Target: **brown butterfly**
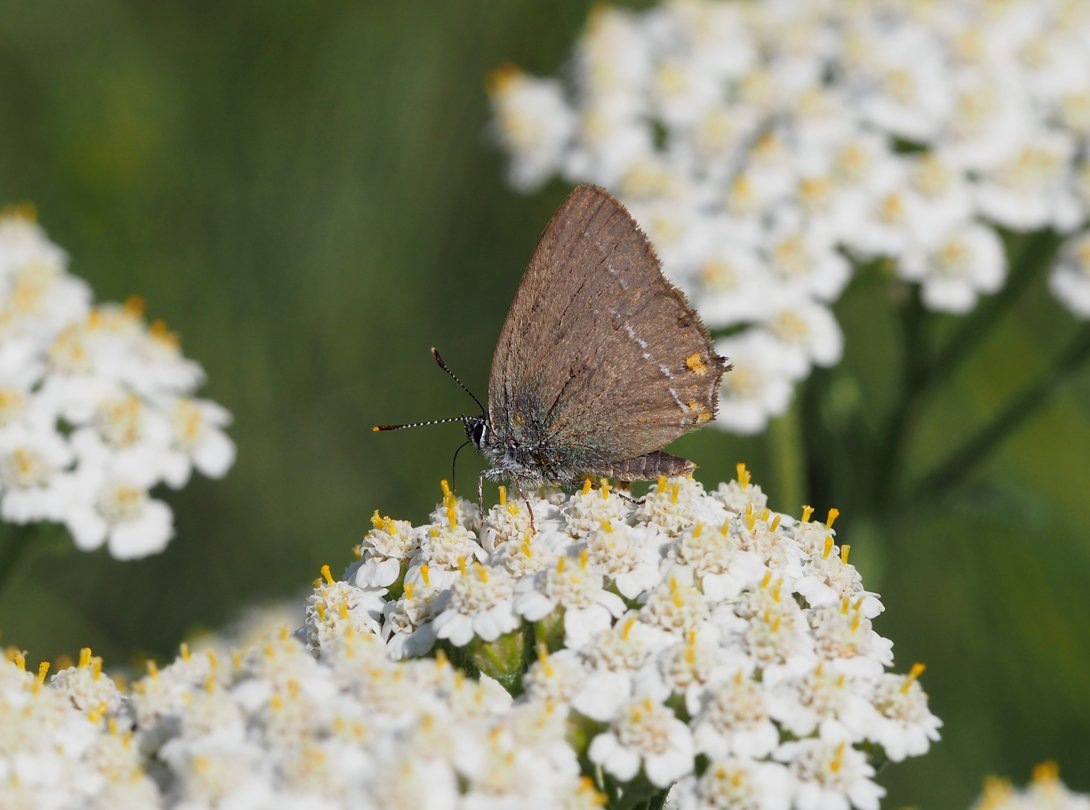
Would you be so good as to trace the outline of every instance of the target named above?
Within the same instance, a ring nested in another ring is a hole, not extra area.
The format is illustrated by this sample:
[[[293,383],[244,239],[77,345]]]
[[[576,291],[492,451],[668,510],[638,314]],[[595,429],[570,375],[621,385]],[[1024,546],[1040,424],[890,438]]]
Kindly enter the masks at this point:
[[[720,379],[732,364],[715,352],[709,334],[680,291],[665,278],[651,244],[623,205],[605,190],[584,184],[570,194],[546,227],[516,293],[493,355],[487,409],[463,386],[481,408],[482,413],[438,422],[463,421],[466,435],[488,462],[479,482],[479,495],[484,478],[512,482],[521,493],[544,483],[572,484],[591,474],[630,482],[692,472],[693,462],[661,451],[667,443],[714,418]],[[439,422],[376,426],[375,430],[387,430]],[[434,348],[436,362],[461,385]]]

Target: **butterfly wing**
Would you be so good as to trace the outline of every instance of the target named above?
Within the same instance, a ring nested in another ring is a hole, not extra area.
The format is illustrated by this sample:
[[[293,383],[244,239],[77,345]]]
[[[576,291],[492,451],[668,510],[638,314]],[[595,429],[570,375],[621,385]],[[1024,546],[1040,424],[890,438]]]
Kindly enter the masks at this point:
[[[575,468],[587,468],[656,451],[680,435],[713,418],[720,378],[727,365],[715,353],[708,333],[680,292],[665,279],[651,244],[621,203],[600,187],[579,186],[570,195],[547,226],[519,286],[496,347],[489,385],[489,417],[497,436],[533,445],[545,443]]]

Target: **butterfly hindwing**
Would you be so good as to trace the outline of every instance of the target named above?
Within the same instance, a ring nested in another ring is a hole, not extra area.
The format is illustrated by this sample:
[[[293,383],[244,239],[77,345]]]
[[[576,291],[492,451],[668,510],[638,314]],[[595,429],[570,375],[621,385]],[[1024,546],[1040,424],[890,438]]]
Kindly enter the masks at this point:
[[[713,417],[724,364],[714,351],[707,332],[680,292],[664,278],[651,244],[621,203],[607,192],[591,185],[575,188],[547,226],[519,286],[495,350],[489,386],[489,417],[496,434],[517,437],[529,443],[544,442],[568,463],[585,468],[651,453]]]

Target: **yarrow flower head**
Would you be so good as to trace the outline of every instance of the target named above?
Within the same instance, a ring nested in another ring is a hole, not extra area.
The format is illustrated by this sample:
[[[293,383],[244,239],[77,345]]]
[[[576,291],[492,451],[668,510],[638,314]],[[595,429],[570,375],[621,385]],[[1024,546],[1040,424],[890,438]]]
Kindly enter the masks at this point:
[[[199,365],[181,354],[177,338],[161,321],[145,323],[143,300],[133,297],[123,305],[95,304],[88,284],[68,272],[66,254],[53,244],[24,208],[0,214],[0,519],[19,525],[47,521],[65,525],[79,549],[90,550],[106,545],[111,555],[122,560],[160,552],[174,535],[172,512],[152,494],[156,486],[183,487],[194,469],[211,478],[223,477],[234,461],[236,447],[223,431],[231,416],[218,404],[192,396],[205,377]]]
[[[774,513],[743,464],[736,479],[709,492],[692,478],[663,479],[638,503],[600,481],[576,492],[528,496],[535,523],[514,522],[505,502],[472,530],[448,488],[429,522],[417,526],[376,512],[355,560],[340,580],[325,566],[304,606],[303,625],[293,634],[286,627],[230,652],[223,644],[182,654],[122,690],[90,652],[51,679],[26,672],[21,652],[0,667],[0,796],[17,795],[36,807],[62,807],[61,796],[140,807],[249,806],[364,808],[388,806],[594,808],[609,803],[661,800],[671,791],[682,807],[876,807],[882,791],[874,782],[874,759],[895,762],[927,752],[941,724],[928,710],[918,664],[906,676],[890,673],[891,645],[871,627],[876,601],[834,540],[835,509],[824,522]],[[549,561],[541,566],[511,564],[540,554]]]
[[[971,810],[1090,810],[1090,794],[1074,793],[1060,780],[1058,764],[1054,762],[1044,762],[1034,768],[1031,784],[1018,790],[1007,779],[991,777],[985,780],[983,792],[973,805]]]
[[[1086,229],[1090,219],[1090,167],[1085,146],[1090,127],[1090,67],[1085,56],[1090,16],[1079,3],[963,0],[936,9],[901,0],[870,3],[806,2],[799,0],[743,6],[721,0],[661,2],[642,12],[595,6],[563,78],[538,78],[508,66],[497,71],[489,84],[494,139],[508,156],[510,184],[525,193],[553,178],[603,185],[625,202],[655,245],[666,273],[688,296],[736,368],[725,376],[716,426],[737,433],[756,433],[789,406],[794,385],[818,367],[835,366],[843,355],[843,337],[832,307],[855,276],[876,275],[897,279],[931,311],[964,314],[1007,282],[1007,248],[1032,231],[1066,242],[1051,272],[1050,289],[1079,319],[1090,316]]]

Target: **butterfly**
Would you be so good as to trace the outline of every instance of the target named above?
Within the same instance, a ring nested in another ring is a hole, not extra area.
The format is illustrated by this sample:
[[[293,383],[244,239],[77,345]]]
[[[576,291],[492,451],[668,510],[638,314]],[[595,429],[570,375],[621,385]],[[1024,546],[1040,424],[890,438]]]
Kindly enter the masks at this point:
[[[478,403],[480,414],[412,424],[375,426],[376,432],[461,420],[467,437],[487,462],[477,484],[481,502],[484,478],[512,483],[521,494],[544,484],[570,485],[592,475],[630,482],[691,473],[696,464],[661,450],[672,440],[710,421],[715,415],[721,378],[732,363],[715,352],[709,334],[681,292],[666,279],[652,245],[625,207],[605,189],[583,184],[572,191],[545,228],[514,297],[493,355],[486,407],[462,384],[433,347],[434,360]]]

